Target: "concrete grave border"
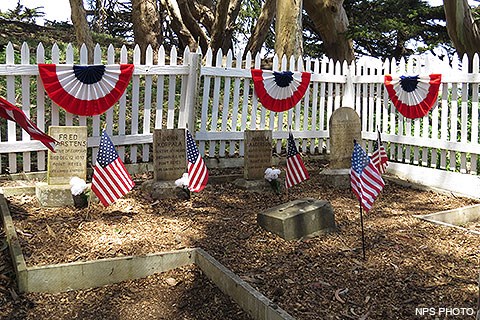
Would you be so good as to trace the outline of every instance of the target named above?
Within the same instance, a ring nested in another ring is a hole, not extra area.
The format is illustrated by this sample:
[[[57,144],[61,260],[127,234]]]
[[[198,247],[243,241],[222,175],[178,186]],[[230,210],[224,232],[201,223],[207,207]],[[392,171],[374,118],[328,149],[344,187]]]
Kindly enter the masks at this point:
[[[424,215],[414,215],[416,218],[433,223],[444,226],[456,228],[461,230],[467,232],[475,234],[480,235],[479,231],[469,229],[461,226],[469,222],[478,221],[480,220],[480,204],[460,208],[442,211],[430,214]]]
[[[128,280],[142,278],[156,273],[163,272],[180,267],[193,264],[199,267],[206,276],[225,294],[233,300],[254,319],[263,320],[294,320],[294,318],[274,303],[216,260],[204,250],[199,248],[192,248],[175,251],[135,256],[130,256],[102,259],[91,261],[66,263],[42,266],[27,266],[10,213],[5,197],[0,193],[0,212],[17,280],[19,292],[58,292],[102,286]]]

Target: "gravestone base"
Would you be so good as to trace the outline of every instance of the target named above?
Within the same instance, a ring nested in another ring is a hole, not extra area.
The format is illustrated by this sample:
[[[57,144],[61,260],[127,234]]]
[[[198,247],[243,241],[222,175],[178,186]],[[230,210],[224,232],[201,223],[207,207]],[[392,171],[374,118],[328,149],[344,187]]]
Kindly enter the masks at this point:
[[[320,173],[322,184],[335,188],[342,189],[347,189],[351,187],[350,176],[350,169],[331,169],[327,168]]]
[[[264,179],[253,180],[249,180],[241,178],[234,180],[233,184],[239,188],[243,190],[254,192],[264,192],[270,190],[271,188],[270,184]]]
[[[73,206],[74,204],[72,194],[70,188],[72,187],[69,185],[49,185],[44,182],[39,182],[35,184],[35,193],[38,200],[41,205],[45,207],[56,207]]]
[[[332,206],[328,201],[308,198],[291,201],[271,208],[261,213],[257,214],[257,224],[266,230],[276,234],[286,240],[293,240],[308,236],[314,236],[334,231],[336,228],[334,214]]]
[[[187,199],[186,194],[182,189],[176,186],[175,181],[163,181],[149,180],[144,182],[141,186],[142,192],[149,194],[152,199],[158,200],[162,199],[181,198]]]

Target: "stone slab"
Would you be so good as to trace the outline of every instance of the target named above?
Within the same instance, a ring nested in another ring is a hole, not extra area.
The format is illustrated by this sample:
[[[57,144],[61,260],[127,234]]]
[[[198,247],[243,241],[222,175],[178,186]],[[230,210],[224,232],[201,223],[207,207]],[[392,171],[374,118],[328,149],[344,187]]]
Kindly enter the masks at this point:
[[[153,151],[154,173],[154,180],[159,181],[174,181],[182,176],[182,174],[186,172],[186,162],[185,129],[155,129],[153,137]]]
[[[291,201],[268,209],[261,213],[257,214],[257,223],[266,230],[276,234],[286,240],[290,240],[299,239],[303,237],[317,235],[334,231],[336,227],[333,209],[329,201],[306,198]]]
[[[320,181],[324,185],[340,189],[347,189],[351,187],[350,178],[350,169],[333,169],[327,168],[318,173],[321,177]]]
[[[55,148],[56,152],[54,153],[50,151],[48,152],[47,171],[47,183],[50,185],[69,185],[71,178],[75,176],[80,178],[86,181],[87,165],[87,126],[49,126],[49,135],[56,139],[59,142]]]
[[[141,188],[142,191],[150,195],[152,199],[159,200],[161,199],[182,198],[182,192],[181,188],[177,187],[174,181],[161,181],[149,180],[142,183]]]
[[[361,124],[359,116],[354,109],[346,107],[341,107],[334,111],[329,120],[330,158],[329,168],[334,169],[346,169],[351,167],[351,158],[353,151],[353,140],[361,141]]]
[[[239,188],[243,190],[254,192],[263,192],[267,191],[272,188],[271,187],[268,182],[264,179],[256,180],[249,180],[242,178],[240,178],[233,181],[233,184]]]
[[[44,182],[39,182],[35,184],[35,192],[37,199],[42,206],[47,207],[56,207],[73,206],[74,204],[71,191],[70,189],[70,185],[50,185]]]
[[[272,165],[272,130],[246,130],[244,134],[245,136],[244,168],[244,179],[249,180],[255,180],[264,179],[264,173],[266,169]]]

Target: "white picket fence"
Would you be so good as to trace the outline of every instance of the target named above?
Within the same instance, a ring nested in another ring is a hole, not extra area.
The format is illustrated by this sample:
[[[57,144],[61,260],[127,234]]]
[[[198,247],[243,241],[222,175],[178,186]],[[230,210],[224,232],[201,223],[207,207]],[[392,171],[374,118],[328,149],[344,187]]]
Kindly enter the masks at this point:
[[[130,86],[117,104],[100,116],[84,117],[71,114],[54,104],[45,94],[36,64],[30,64],[30,48],[24,43],[19,54],[15,52],[13,44],[6,47],[6,61],[0,61],[0,95],[21,108],[41,129],[48,131],[48,125],[86,125],[89,129],[88,147],[90,161],[96,156],[101,130],[104,126],[116,145],[120,155],[126,163],[150,162],[152,158],[152,138],[154,128],[189,127],[199,144],[200,152],[207,157],[229,157],[244,156],[243,132],[248,129],[272,129],[277,154],[283,151],[290,126],[302,152],[313,154],[329,153],[328,120],[335,109],[344,106],[354,108],[361,117],[363,145],[371,152],[377,128],[382,132],[382,138],[392,161],[465,173],[478,174],[477,156],[480,152],[478,141],[478,98],[480,77],[478,55],[474,58],[473,71],[469,74],[467,58],[440,61],[415,57],[397,62],[363,58],[349,65],[327,60],[274,58],[272,70],[308,71],[312,73],[310,86],[301,102],[286,112],[274,113],[261,106],[254,92],[250,68],[261,68],[262,62],[258,54],[254,59],[250,54],[242,61],[242,53],[227,52],[225,56],[219,51],[214,58],[210,50],[203,55],[185,50],[180,58],[173,47],[168,56],[162,46],[158,53],[158,62],[153,65],[153,51],[148,47],[145,64],[140,64],[140,49],[135,47],[132,58],[125,47],[117,49],[110,45],[104,52],[98,45],[94,53],[94,64],[134,63],[135,69]],[[424,118],[413,120],[402,117],[389,101],[383,82],[384,74],[419,74],[442,73],[441,95],[436,106]],[[8,168],[11,173],[46,170],[46,147],[33,140],[14,123],[0,119],[0,164],[2,169]],[[36,49],[36,63],[87,64],[87,52],[84,46],[77,51],[69,44],[62,53],[57,44],[46,54],[43,45],[39,44]]]

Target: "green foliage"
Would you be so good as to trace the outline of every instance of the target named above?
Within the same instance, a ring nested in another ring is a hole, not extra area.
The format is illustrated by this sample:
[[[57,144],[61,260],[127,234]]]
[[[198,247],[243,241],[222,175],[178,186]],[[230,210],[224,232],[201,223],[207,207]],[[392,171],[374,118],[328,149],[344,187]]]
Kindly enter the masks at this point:
[[[33,8],[29,8],[21,4],[21,0],[18,0],[17,5],[14,9],[8,10],[4,13],[0,11],[0,18],[9,20],[18,21],[29,23],[35,23],[35,19],[43,17],[46,14],[40,10],[44,8],[42,6]]]
[[[354,40],[354,49],[357,55],[367,55],[382,58],[398,58],[412,54],[420,54],[441,45],[450,53],[452,49],[445,25],[445,17],[443,6],[431,7],[427,2],[420,0],[408,0],[404,1],[392,0],[346,0],[344,4],[350,23],[348,36]]]

